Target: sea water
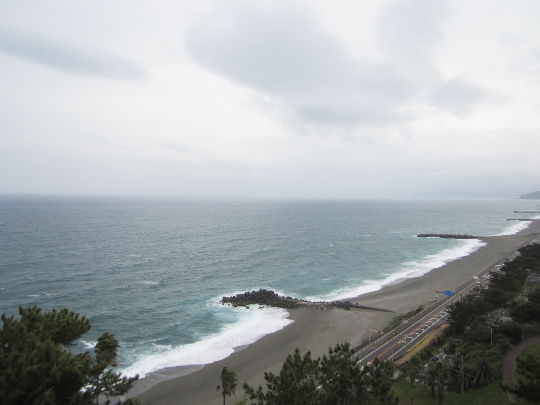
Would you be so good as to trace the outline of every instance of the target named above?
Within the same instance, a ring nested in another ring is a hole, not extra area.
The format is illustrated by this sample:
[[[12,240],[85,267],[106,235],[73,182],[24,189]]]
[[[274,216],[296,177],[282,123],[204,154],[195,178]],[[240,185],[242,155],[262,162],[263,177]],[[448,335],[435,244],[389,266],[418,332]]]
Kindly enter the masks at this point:
[[[538,201],[510,199],[432,199],[333,201],[203,201],[174,199],[73,197],[32,197],[2,196],[0,200],[0,313],[16,314],[19,306],[37,305],[46,310],[66,307],[89,318],[92,328],[73,350],[90,349],[103,332],[110,331],[118,337],[122,346],[119,353],[120,371],[128,375],[144,374],[168,367],[209,363],[226,357],[238,348],[289,325],[287,310],[272,308],[235,308],[218,304],[221,297],[259,288],[271,289],[281,294],[312,300],[330,300],[350,297],[379,289],[383,285],[418,276],[451,260],[471,253],[482,244],[477,240],[461,240],[415,237],[420,233],[454,233],[484,236],[514,233],[527,226],[528,222],[505,221],[509,218],[535,218],[536,214],[514,214],[512,210],[537,211]]]

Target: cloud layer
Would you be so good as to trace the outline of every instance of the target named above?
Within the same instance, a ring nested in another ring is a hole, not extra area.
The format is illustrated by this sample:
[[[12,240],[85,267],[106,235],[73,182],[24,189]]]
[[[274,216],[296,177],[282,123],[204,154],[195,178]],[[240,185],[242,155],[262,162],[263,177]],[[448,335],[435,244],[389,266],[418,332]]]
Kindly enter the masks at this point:
[[[321,198],[400,197],[438,189],[515,190],[523,194],[540,188],[540,161],[536,153],[540,148],[540,30],[540,3],[536,0],[508,2],[445,0],[375,0],[370,2],[309,0],[197,0],[141,2],[96,0],[90,3],[68,1],[4,0],[0,7],[0,167],[0,193],[51,193],[177,195],[198,197]]]
[[[448,8],[445,1],[429,0],[408,0],[390,5],[379,17],[379,39],[383,53],[379,58],[354,58],[347,54],[336,39],[326,32],[311,11],[300,3],[288,2],[257,3],[249,2],[235,2],[235,7],[223,6],[192,27],[186,35],[186,44],[190,54],[198,63],[216,73],[274,98],[280,107],[308,125],[313,124],[343,126],[357,125],[367,127],[390,126],[411,121],[417,117],[413,110],[419,102],[459,116],[468,115],[473,106],[485,100],[487,91],[458,77],[445,81],[433,62],[445,39],[444,28]]]
[[[40,35],[0,27],[0,53],[17,57],[33,63],[37,63],[48,67],[75,74],[89,75],[115,79],[122,79],[144,81],[148,80],[148,74],[145,69],[134,63],[117,56],[77,46],[71,45],[50,39]]]
[[[309,123],[375,125],[402,121],[407,116],[401,109],[409,98],[414,95],[414,86],[390,64],[366,59],[362,60],[351,58],[331,35],[324,33],[312,13],[300,6],[290,7],[284,16],[281,2],[272,3],[242,3],[236,8],[221,9],[190,30],[185,37],[189,52],[197,62],[213,71],[230,79],[273,97],[284,103],[284,108]]]

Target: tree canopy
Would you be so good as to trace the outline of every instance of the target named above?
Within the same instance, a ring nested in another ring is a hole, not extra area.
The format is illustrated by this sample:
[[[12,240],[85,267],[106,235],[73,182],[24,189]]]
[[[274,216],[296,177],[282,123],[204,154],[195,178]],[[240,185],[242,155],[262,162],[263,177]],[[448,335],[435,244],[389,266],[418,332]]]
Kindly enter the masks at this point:
[[[467,328],[489,312],[507,306],[516,297],[528,278],[528,271],[538,271],[540,267],[540,244],[532,244],[519,249],[520,255],[512,261],[508,261],[501,267],[499,272],[490,272],[490,282],[488,290],[481,290],[479,294],[471,294],[452,304],[448,308],[451,330],[454,335],[462,335]],[[540,287],[529,294],[529,302],[518,304],[512,310],[512,315],[517,322],[529,322],[533,320],[537,320],[540,315]]]
[[[80,337],[90,330],[90,321],[69,309],[53,310],[46,313],[36,306],[26,308],[19,308],[19,317],[1,315],[2,327],[0,331],[0,403],[7,405],[13,404],[42,405],[64,404],[69,405],[82,405],[97,404],[100,396],[113,397],[124,395],[138,378],[138,376],[132,378],[122,377],[120,373],[115,373],[109,366],[116,366],[116,359],[119,343],[115,336],[107,332],[100,337],[94,350],[95,357],[88,352],[73,354],[70,349]],[[138,401],[128,400],[122,404],[134,404]]]
[[[251,400],[258,405],[272,405],[276,404],[301,405],[305,404],[322,405],[342,404],[347,405],[367,405],[376,404],[393,405],[398,403],[391,390],[391,379],[393,372],[393,363],[381,362],[376,359],[373,364],[362,369],[358,367],[355,352],[347,342],[329,349],[328,354],[321,359],[312,359],[310,351],[302,356],[297,348],[293,354],[288,356],[279,374],[265,373],[266,391],[261,386],[256,390],[244,383],[244,389]]]
[[[516,364],[516,369],[518,377],[518,382],[516,386],[512,387],[502,384],[503,389],[516,395],[523,400],[533,403],[540,403],[540,361],[532,355],[528,355],[524,358],[518,357]]]

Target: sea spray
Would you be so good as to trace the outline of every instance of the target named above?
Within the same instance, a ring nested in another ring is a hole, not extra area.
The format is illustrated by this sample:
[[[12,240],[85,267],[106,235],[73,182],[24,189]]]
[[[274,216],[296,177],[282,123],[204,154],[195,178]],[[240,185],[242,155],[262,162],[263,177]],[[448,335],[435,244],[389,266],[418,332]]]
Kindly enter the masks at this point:
[[[290,315],[286,310],[275,308],[257,308],[250,309],[229,307],[228,311],[234,311],[239,315],[239,319],[236,323],[226,326],[218,333],[207,336],[197,342],[191,344],[174,346],[170,345],[151,345],[152,350],[141,353],[132,365],[122,370],[123,374],[130,376],[137,374],[143,377],[152,372],[172,367],[208,364],[225,358],[232,354],[236,348],[251,344],[266,335],[282,329],[294,321],[286,318]]]

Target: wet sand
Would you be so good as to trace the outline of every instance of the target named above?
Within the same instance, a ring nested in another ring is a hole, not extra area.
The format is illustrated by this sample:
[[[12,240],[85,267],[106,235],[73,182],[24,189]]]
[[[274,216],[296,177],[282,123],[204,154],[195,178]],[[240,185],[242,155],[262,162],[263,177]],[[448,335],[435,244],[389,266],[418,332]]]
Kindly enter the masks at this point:
[[[278,373],[287,355],[299,348],[302,353],[310,350],[314,357],[319,357],[335,344],[347,341],[354,345],[358,344],[371,333],[369,329],[381,330],[395,314],[384,312],[356,309],[349,311],[339,310],[325,311],[303,308],[289,311],[294,322],[282,330],[266,336],[258,341],[222,360],[205,366],[190,374],[160,382],[138,396],[143,404],[162,405],[185,404],[195,405],[199,404],[218,405],[224,401],[216,390],[222,368],[226,366],[235,370],[238,375],[239,386],[236,395],[228,399],[229,404],[242,398],[243,394],[242,383],[247,382],[254,388],[264,384],[264,371]],[[534,220],[528,228],[515,235],[491,237],[482,240],[487,244],[466,257],[451,262],[420,277],[409,279],[374,292],[350,299],[351,302],[388,309],[402,314],[435,299],[435,291],[451,290],[461,285],[475,275],[497,264],[514,253],[520,244],[527,243],[538,237],[540,232],[540,220]],[[139,390],[157,382],[153,380],[144,378],[141,382]],[[180,375],[185,368],[166,370],[163,374]]]

